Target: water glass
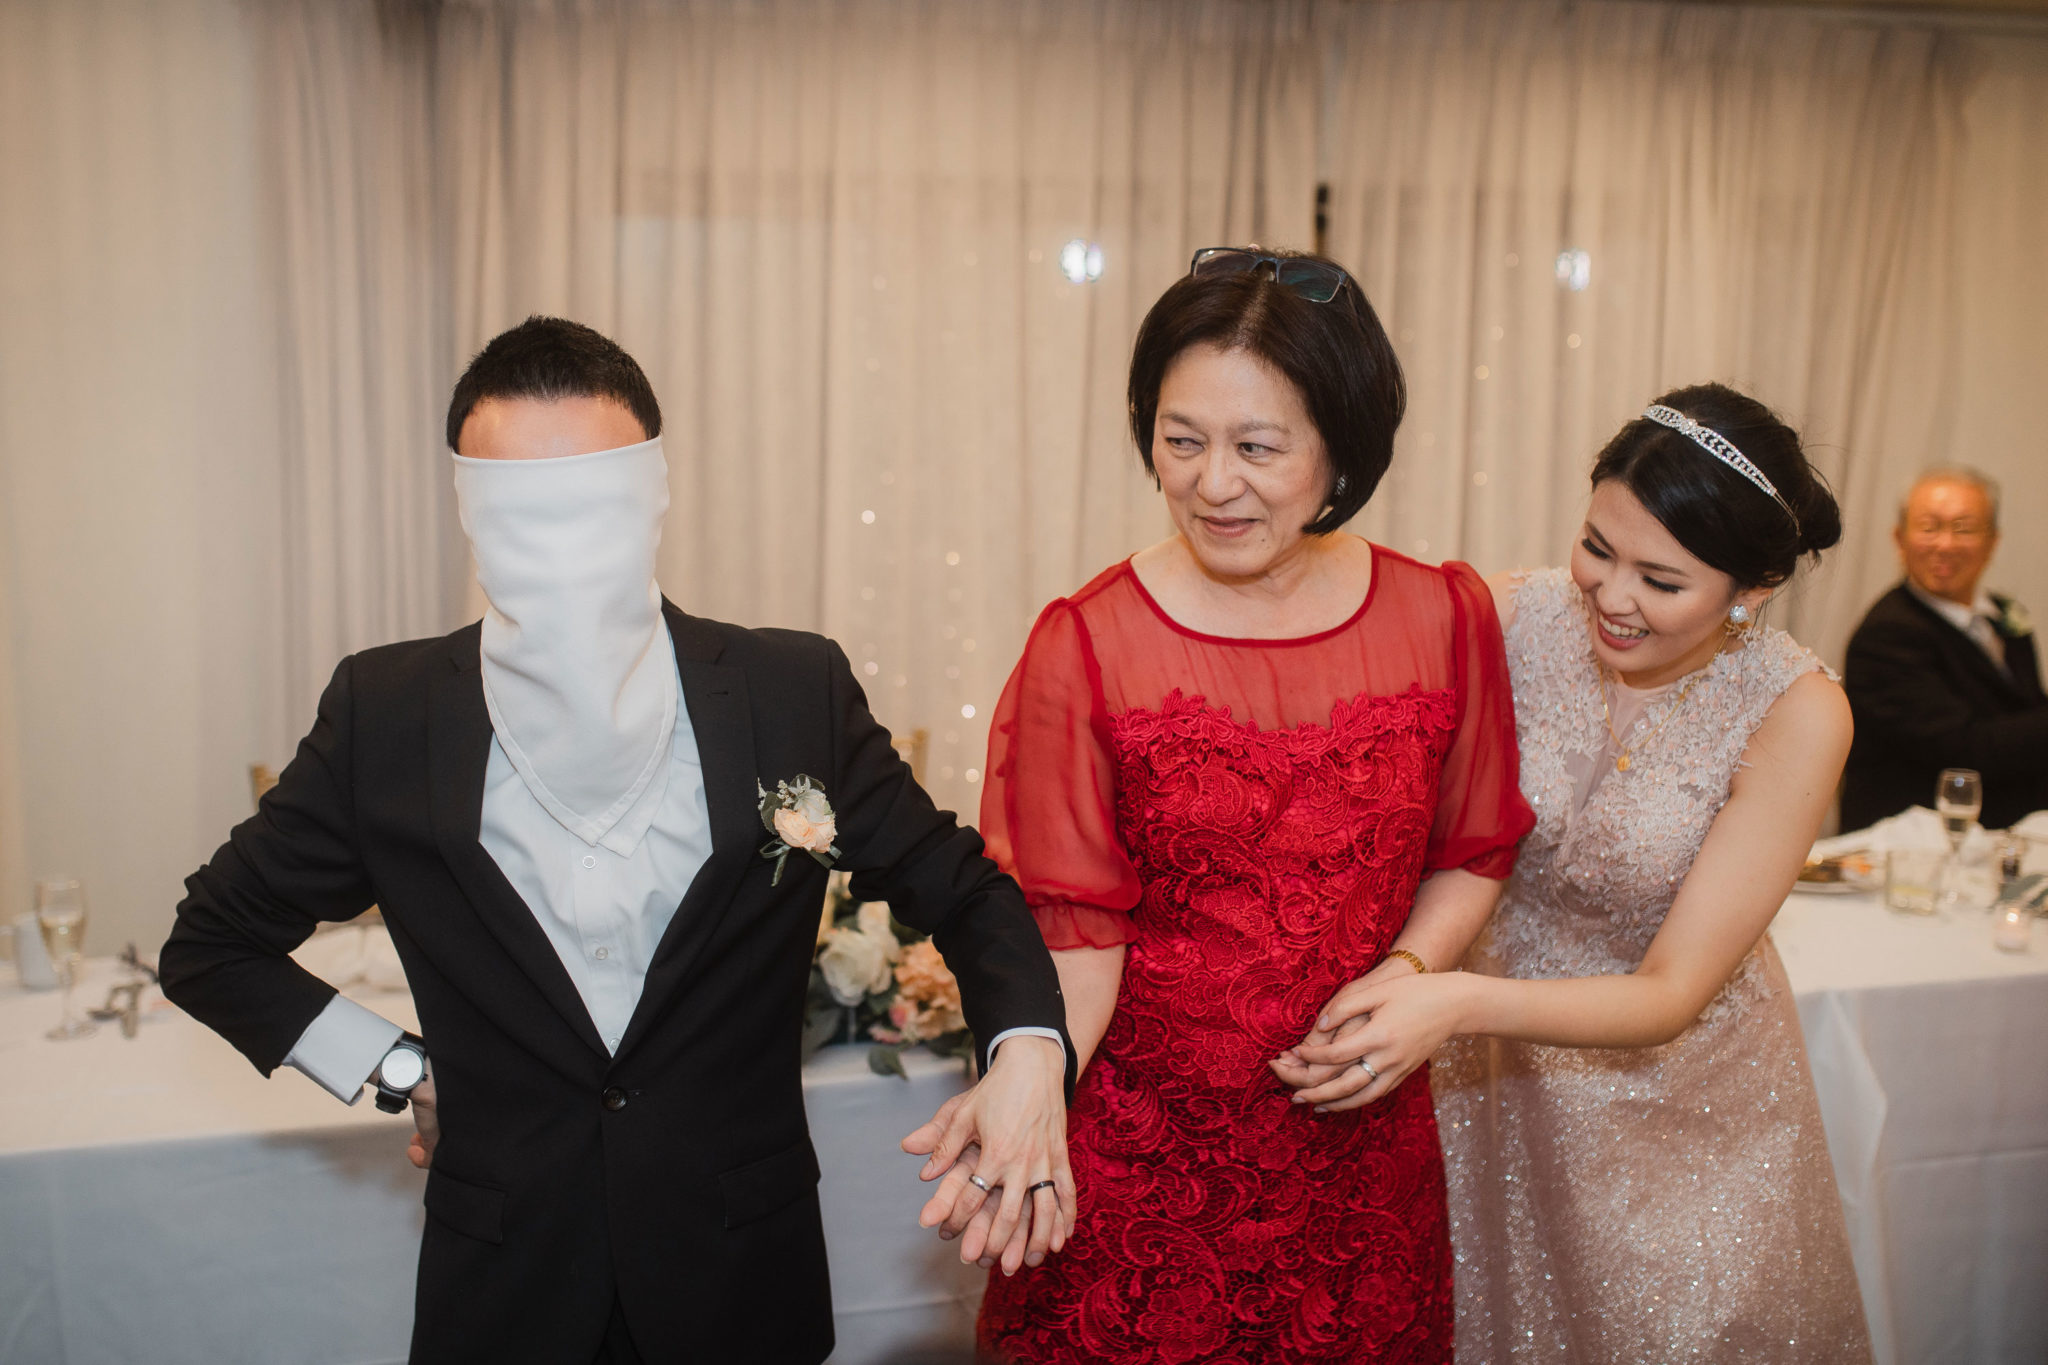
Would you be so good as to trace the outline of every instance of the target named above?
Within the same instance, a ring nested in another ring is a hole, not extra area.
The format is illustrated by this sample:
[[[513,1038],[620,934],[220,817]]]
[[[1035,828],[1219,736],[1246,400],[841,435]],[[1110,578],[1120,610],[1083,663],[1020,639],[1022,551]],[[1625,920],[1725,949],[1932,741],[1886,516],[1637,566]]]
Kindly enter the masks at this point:
[[[62,1016],[58,1025],[45,1035],[52,1040],[68,1040],[91,1035],[97,1031],[97,1026],[74,1010],[74,991],[87,912],[85,897],[80,882],[66,878],[39,879],[35,888],[35,913],[50,958],[63,989]]]
[[[1889,851],[1885,856],[1884,902],[1890,908],[1901,913],[1928,916],[1935,914],[1939,881],[1945,862],[1944,855],[1939,850],[1903,848]]]
[[[1961,848],[1982,810],[1982,780],[1977,770],[1950,768],[1940,772],[1935,797],[1935,808],[1942,821],[1950,851],[1941,870],[1938,904],[1943,911],[1955,907],[1960,901],[1959,875]]]

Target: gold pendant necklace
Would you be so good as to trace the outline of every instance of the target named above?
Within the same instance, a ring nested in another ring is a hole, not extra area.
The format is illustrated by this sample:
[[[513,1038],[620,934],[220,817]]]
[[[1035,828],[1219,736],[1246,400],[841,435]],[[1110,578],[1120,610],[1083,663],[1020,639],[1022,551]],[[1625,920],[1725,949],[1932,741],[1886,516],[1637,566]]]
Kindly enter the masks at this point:
[[[1601,671],[1602,683],[1601,694],[1604,723],[1613,745],[1619,752],[1615,760],[1615,769],[1620,772],[1628,772],[1632,766],[1631,754],[1635,744],[1624,747],[1612,724],[1610,703],[1608,697],[1608,671],[1604,666]],[[1664,719],[1646,738],[1654,739],[1682,706],[1690,692],[1705,675],[1707,669],[1703,668],[1696,672],[1674,700]]]

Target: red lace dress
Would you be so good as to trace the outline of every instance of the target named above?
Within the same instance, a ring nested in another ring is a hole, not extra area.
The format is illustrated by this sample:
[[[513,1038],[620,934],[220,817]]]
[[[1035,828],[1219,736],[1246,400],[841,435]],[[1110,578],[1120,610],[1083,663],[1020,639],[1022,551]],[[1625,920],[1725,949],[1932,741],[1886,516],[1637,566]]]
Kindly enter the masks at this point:
[[[1300,1039],[1333,991],[1378,963],[1406,920],[1420,879],[1447,867],[1505,878],[1531,816],[1518,791],[1515,728],[1500,633],[1487,588],[1466,565],[1429,567],[1375,546],[1372,589],[1350,621],[1314,637],[1240,641],[1200,635],[1169,619],[1124,562],[1042,613],[995,715],[981,825],[992,855],[1021,882],[1051,948],[1128,945],[1114,1018],[1076,1093],[1069,1127],[1080,1219],[1064,1253],[1008,1279],[992,1271],[978,1330],[984,1353],[1016,1362],[1449,1362],[1453,1309],[1443,1172],[1426,1068],[1373,1107],[1319,1116],[1292,1102],[1266,1061]]]

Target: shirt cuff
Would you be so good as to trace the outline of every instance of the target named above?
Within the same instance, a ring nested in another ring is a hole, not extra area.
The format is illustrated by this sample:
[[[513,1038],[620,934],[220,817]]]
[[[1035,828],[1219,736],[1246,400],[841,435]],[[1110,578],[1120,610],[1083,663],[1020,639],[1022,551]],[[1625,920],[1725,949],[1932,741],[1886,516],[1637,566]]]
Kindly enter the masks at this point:
[[[1055,1042],[1061,1049],[1063,1063],[1066,1053],[1065,1043],[1059,1032],[1055,1029],[1039,1026],[1024,1026],[1005,1030],[997,1035],[989,1044],[985,1053],[985,1067],[992,1064],[997,1048],[1007,1039],[1017,1036],[1031,1036],[1047,1038]]]
[[[376,1071],[385,1054],[402,1035],[403,1029],[343,995],[336,994],[298,1039],[282,1063],[298,1070],[347,1105],[356,1103],[368,1078]]]

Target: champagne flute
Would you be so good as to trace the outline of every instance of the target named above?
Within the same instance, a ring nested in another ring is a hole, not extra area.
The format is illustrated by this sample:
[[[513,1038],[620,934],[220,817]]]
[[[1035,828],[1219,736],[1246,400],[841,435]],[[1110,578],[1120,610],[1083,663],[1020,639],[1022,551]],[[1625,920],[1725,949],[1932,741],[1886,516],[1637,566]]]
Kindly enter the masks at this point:
[[[1982,808],[1982,784],[1980,774],[1974,770],[1959,768],[1943,769],[1938,779],[1935,806],[1942,821],[1950,850],[1942,868],[1938,906],[1943,911],[1956,907],[1960,900],[1958,882],[1960,853],[1970,829],[1976,822]]]
[[[35,888],[35,912],[48,952],[63,989],[63,1011],[60,1023],[45,1035],[52,1040],[68,1040],[91,1035],[97,1031],[96,1025],[76,1013],[74,1006],[74,990],[86,917],[86,903],[81,884],[77,880],[59,878],[39,880]]]

